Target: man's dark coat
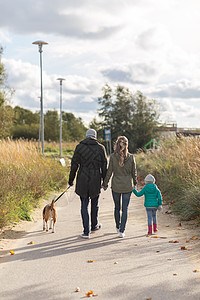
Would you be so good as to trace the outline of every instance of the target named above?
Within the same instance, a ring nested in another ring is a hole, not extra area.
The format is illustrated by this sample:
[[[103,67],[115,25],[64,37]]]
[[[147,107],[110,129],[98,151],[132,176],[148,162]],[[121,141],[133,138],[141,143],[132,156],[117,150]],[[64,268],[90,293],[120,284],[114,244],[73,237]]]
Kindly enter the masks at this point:
[[[105,147],[99,143],[96,139],[92,138],[86,138],[79,143],[76,147],[72,160],[71,165],[71,169],[69,177],[69,184],[72,185],[77,171],[78,170],[76,181],[76,185],[75,192],[84,199],[88,197],[93,198],[100,194],[101,186],[101,179],[105,179],[107,168],[107,160],[106,156]]]

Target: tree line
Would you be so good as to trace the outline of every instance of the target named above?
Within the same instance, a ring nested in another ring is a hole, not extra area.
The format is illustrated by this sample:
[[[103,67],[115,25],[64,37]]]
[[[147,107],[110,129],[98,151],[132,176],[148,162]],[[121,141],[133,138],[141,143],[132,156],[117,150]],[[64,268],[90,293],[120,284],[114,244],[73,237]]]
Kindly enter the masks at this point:
[[[0,115],[1,120],[5,120],[0,124],[0,138],[4,138],[9,137],[16,139],[22,138],[30,140],[31,139],[39,139],[39,134],[40,112],[33,112],[27,109],[17,106],[13,107],[6,105],[1,108]],[[62,140],[70,142],[73,141],[78,141],[84,138],[85,134],[86,128],[81,118],[76,118],[73,113],[62,112]],[[60,135],[60,118],[58,112],[55,110],[48,110],[44,115],[44,137],[46,141],[53,141],[58,142]],[[2,115],[5,111],[6,115]],[[7,122],[5,119],[6,116]]]

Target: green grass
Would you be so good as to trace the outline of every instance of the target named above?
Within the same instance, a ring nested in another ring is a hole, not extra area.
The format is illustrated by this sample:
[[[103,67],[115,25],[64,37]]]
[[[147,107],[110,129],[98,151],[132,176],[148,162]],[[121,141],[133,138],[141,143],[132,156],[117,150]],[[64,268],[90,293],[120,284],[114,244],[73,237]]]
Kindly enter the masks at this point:
[[[45,156],[50,157],[59,157],[59,143],[53,142],[48,142],[50,143],[45,142],[44,147],[44,152]],[[62,148],[62,157],[67,159],[71,159],[73,155],[75,148],[77,144],[78,143],[73,142],[69,143],[65,142],[61,144]]]

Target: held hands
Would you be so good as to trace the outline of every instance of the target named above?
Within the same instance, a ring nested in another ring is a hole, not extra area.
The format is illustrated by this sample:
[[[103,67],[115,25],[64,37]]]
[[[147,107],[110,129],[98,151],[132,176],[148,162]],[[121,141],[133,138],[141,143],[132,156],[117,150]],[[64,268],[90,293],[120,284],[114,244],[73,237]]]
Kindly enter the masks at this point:
[[[101,188],[105,189],[103,190],[106,191],[108,187],[108,186],[105,187],[102,183]]]
[[[158,207],[158,211],[162,211],[163,207],[162,209],[162,205],[159,205]]]

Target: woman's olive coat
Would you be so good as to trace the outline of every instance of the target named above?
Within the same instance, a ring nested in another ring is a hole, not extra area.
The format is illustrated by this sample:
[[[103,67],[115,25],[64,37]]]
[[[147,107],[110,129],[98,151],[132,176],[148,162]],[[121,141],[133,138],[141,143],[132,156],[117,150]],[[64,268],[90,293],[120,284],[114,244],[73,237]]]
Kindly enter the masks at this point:
[[[109,165],[107,173],[103,184],[105,188],[106,187],[107,187],[111,176],[112,176],[111,187],[112,190],[117,193],[128,193],[132,191],[133,190],[133,186],[137,184],[137,179],[136,166],[135,159],[133,155],[133,154],[128,153],[123,166],[119,166],[119,156],[117,153],[113,153],[110,157]]]
[[[76,186],[75,191],[80,197],[85,198],[90,197],[91,199],[99,195],[101,190],[101,181],[105,179],[107,168],[107,160],[106,156],[105,147],[99,143],[96,139],[92,138],[86,138],[78,144],[75,150],[72,160],[71,165],[71,169],[69,177],[69,184],[72,185],[77,171],[78,170],[76,181]]]

